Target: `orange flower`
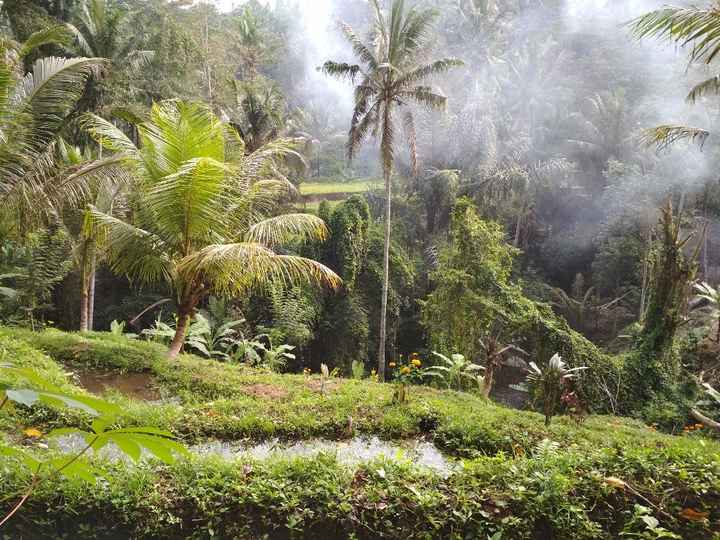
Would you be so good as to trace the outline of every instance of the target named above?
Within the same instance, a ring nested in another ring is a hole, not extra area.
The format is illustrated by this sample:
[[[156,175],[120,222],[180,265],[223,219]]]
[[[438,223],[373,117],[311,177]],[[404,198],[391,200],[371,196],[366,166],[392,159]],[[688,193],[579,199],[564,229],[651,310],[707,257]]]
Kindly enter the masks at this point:
[[[680,514],[683,518],[688,520],[697,522],[704,521],[708,518],[709,514],[708,512],[700,512],[692,508],[684,508]]]

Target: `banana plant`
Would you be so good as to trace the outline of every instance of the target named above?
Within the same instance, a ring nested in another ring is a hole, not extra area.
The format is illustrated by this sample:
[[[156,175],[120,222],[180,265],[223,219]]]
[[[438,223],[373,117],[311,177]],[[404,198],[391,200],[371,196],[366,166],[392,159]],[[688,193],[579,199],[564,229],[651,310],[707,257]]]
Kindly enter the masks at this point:
[[[577,377],[578,373],[588,368],[584,367],[569,368],[557,352],[550,360],[547,366],[541,368],[534,362],[530,362],[527,376],[528,382],[533,389],[537,401],[541,403],[542,409],[545,416],[545,425],[549,426],[552,418],[555,414],[562,395],[563,389],[569,381]]]
[[[483,378],[480,374],[484,367],[469,361],[461,354],[452,354],[450,358],[433,350],[433,355],[441,360],[443,364],[429,367],[425,370],[429,373],[436,375],[443,380],[448,387],[458,390],[463,390],[467,388],[469,383],[482,385]]]
[[[717,319],[717,328],[715,338],[716,343],[720,343],[720,291],[705,282],[704,282],[694,284],[694,289],[696,293],[696,299],[707,301],[707,308],[709,309],[711,317]]]

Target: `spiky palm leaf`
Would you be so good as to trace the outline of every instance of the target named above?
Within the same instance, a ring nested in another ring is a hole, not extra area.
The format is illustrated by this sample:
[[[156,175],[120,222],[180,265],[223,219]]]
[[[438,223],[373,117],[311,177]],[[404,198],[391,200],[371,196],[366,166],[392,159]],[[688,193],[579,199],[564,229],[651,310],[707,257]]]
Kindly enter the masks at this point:
[[[692,45],[690,57],[691,61],[700,61],[710,64],[720,51],[720,8],[716,5],[709,9],[703,9],[696,7],[679,8],[675,7],[666,7],[644,14],[631,22],[631,28],[634,36],[639,39],[651,37],[680,44],[681,46]]]
[[[631,22],[632,33],[638,39],[651,37],[685,46],[692,45],[689,56],[690,62],[698,61],[709,65],[715,60],[720,50],[720,8],[716,3],[710,9],[702,9],[694,6],[685,8],[666,7],[644,14]],[[689,141],[703,146],[709,135],[707,130],[685,126],[666,125],[644,131],[640,141],[649,146],[655,145],[661,150],[679,141]],[[694,102],[701,97],[708,94],[717,94],[720,90],[719,76],[715,76],[696,85],[687,96],[688,102]]]

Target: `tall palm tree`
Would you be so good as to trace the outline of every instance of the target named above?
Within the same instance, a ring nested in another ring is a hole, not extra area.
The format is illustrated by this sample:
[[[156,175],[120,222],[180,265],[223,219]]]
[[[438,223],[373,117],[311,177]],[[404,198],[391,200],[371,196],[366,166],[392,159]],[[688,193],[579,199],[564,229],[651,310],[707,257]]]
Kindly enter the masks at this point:
[[[220,297],[242,294],[251,288],[279,280],[283,282],[312,281],[338,286],[341,279],[327,267],[306,258],[276,253],[273,248],[294,238],[325,238],[327,231],[324,222],[315,216],[303,214],[272,215],[278,200],[293,187],[278,171],[275,160],[292,153],[292,141],[279,139],[248,155],[240,137],[231,127],[223,123],[203,104],[168,101],[153,106],[149,120],[137,126],[140,145],[136,146],[121,130],[98,116],[88,115],[87,127],[93,137],[111,151],[123,155],[137,182],[132,208],[134,216],[132,224],[92,207],[92,221],[104,237],[109,252],[108,258],[113,269],[141,283],[164,282],[174,293],[177,309],[176,331],[168,353],[172,359],[181,351],[187,326],[199,303],[211,294]]]
[[[385,186],[385,225],[383,278],[378,355],[378,376],[383,381],[385,372],[386,326],[389,279],[389,257],[391,222],[391,178],[393,161],[397,146],[396,140],[397,124],[401,120],[408,137],[413,169],[417,168],[417,157],[415,153],[414,120],[411,112],[406,110],[402,119],[398,118],[403,107],[411,102],[427,108],[440,109],[445,107],[447,98],[423,83],[430,77],[444,73],[454,67],[462,65],[460,60],[449,58],[426,63],[421,61],[430,40],[430,29],[437,13],[433,10],[405,9],[405,0],[393,0],[389,15],[383,13],[378,0],[370,0],[374,18],[367,41],[363,41],[349,25],[343,24],[342,29],[361,65],[327,60],[322,69],[326,74],[354,81],[360,79],[354,90],[354,107],[347,145],[348,158],[352,159],[362,142],[371,134],[380,136],[380,155]]]
[[[645,14],[632,21],[631,30],[636,39],[651,37],[676,43],[682,46],[690,46],[689,62],[698,62],[711,65],[720,52],[720,11],[715,0],[710,7],[702,9],[696,6],[686,7],[665,7]],[[648,145],[657,145],[660,149],[679,141],[689,141],[703,145],[709,136],[709,132],[702,128],[679,125],[662,125],[645,131],[642,141]],[[720,74],[695,85],[688,95],[687,100],[691,103],[706,95],[720,93]]]

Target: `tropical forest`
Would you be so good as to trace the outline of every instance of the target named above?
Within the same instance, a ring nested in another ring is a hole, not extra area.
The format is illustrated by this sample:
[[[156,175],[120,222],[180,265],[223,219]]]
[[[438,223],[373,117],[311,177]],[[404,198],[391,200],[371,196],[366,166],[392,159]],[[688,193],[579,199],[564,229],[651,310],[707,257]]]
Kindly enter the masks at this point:
[[[0,539],[328,539],[575,540],[606,539],[720,539],[720,1],[706,0],[0,0]]]

